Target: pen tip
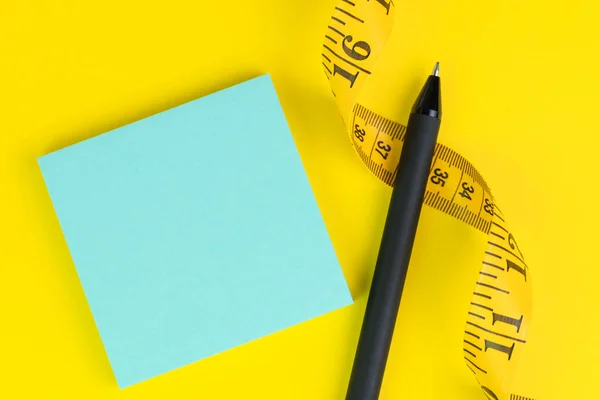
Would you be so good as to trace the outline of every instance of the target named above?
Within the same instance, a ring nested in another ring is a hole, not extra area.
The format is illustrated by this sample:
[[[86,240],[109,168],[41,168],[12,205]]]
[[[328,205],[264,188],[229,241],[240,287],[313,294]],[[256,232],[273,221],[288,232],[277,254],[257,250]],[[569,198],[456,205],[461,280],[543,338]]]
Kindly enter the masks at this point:
[[[437,76],[439,76],[439,62],[436,62],[435,66],[433,70],[432,75]]]

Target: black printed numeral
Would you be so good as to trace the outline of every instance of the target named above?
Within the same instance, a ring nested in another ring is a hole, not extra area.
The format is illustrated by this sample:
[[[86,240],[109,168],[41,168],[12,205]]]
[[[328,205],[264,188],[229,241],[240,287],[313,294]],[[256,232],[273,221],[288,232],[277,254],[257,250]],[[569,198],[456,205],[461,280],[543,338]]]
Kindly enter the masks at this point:
[[[358,41],[351,45],[352,47],[349,46],[353,40],[353,36],[349,35],[342,40],[342,48],[346,55],[357,61],[362,61],[368,58],[371,53],[370,45],[364,41]],[[350,81],[350,88],[352,88],[358,78],[360,71],[357,71],[353,74],[336,64],[334,64],[334,68],[333,75],[339,75]]]
[[[448,172],[443,171],[439,168],[434,169],[434,176],[431,177],[430,180],[433,184],[440,185],[443,187],[445,186],[446,180],[449,176]]]
[[[515,347],[515,343],[513,343],[511,347],[496,343],[492,341],[485,339],[485,347],[484,351],[488,352],[487,351],[488,349],[492,349],[507,354],[508,358],[509,362],[510,360]]]
[[[353,38],[350,34],[344,38],[342,43],[342,47],[345,53],[350,57],[358,61],[364,60],[368,58],[371,52],[370,46],[367,42],[363,41],[358,41],[352,45],[352,49],[346,45],[352,42]]]
[[[510,233],[508,238],[508,242],[512,250],[514,250],[516,249],[519,253],[522,259],[524,257],[517,244],[512,233]]]
[[[375,149],[382,157],[382,158],[386,160],[388,156],[391,149],[391,146],[387,144],[386,144],[382,141],[378,141],[377,143],[377,147],[379,147]]]
[[[486,198],[485,200],[484,211],[490,215],[493,216],[494,214],[494,209],[493,211],[494,206],[493,203],[490,203],[490,200]]]
[[[364,129],[361,129],[359,125],[357,124],[355,124],[355,128],[354,133],[355,137],[361,142],[364,142],[364,138],[366,135],[366,133]]]
[[[467,182],[463,182],[462,185],[463,190],[459,194],[461,197],[466,198],[469,200],[473,200],[472,199],[470,195],[474,193],[474,189],[473,186],[468,185],[468,183]]]
[[[353,75],[349,72],[340,67],[336,64],[334,64],[334,70],[333,74],[334,76],[338,74],[346,79],[350,82],[350,88],[352,88],[359,74],[359,70]]]
[[[525,282],[527,282],[527,277],[525,268],[523,268],[515,263],[507,259],[506,261],[507,267],[506,271],[509,272],[511,269],[516,271],[521,274],[524,278]]]
[[[495,325],[496,322],[502,322],[502,323],[514,326],[516,329],[516,331],[518,334],[522,325],[524,316],[522,314],[519,319],[517,319],[507,316],[493,312],[492,311],[493,318],[492,325]]]

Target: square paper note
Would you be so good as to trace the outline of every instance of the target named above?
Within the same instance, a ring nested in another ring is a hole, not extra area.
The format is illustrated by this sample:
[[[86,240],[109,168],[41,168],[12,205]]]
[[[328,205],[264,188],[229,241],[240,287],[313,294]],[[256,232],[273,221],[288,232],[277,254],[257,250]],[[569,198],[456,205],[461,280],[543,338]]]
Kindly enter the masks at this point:
[[[69,249],[119,386],[125,387],[248,342],[350,304],[351,297],[270,78],[265,75],[41,157],[38,161]]]

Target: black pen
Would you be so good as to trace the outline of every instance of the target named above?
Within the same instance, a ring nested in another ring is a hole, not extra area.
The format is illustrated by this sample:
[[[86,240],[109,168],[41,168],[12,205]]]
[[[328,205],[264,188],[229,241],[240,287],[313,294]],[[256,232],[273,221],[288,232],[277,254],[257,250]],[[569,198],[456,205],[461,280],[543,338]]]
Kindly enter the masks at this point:
[[[425,192],[441,121],[441,98],[439,71],[439,63],[436,63],[433,73],[427,80],[411,112],[399,163],[373,278],[347,393],[346,400],[378,400],[402,294]]]

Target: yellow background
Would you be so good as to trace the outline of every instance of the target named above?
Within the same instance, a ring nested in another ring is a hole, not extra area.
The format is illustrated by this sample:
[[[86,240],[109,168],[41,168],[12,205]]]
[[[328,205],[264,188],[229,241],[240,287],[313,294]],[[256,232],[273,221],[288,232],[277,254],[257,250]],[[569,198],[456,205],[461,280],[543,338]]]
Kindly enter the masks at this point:
[[[352,150],[320,65],[322,40],[335,0],[295,1],[263,0],[226,2],[177,0],[163,1],[1,0],[0,13],[0,399],[342,399],[347,383],[390,190],[372,177]],[[36,163],[38,156],[261,74],[271,73],[356,304],[225,353],[120,391],[117,387]],[[514,391],[541,399],[595,399],[600,358],[598,311],[600,297],[597,253],[600,216],[598,202],[600,135],[597,126],[599,108],[598,4],[593,0],[549,1],[397,0],[396,26],[383,59],[383,73],[375,84],[395,100],[380,103],[376,110],[405,123],[410,104],[434,62],[440,60],[443,78],[444,121],[439,139],[471,160],[488,181],[517,238],[533,275],[534,320]],[[478,232],[428,208],[423,213],[381,399],[484,399],[462,357],[462,330],[483,246]]]

